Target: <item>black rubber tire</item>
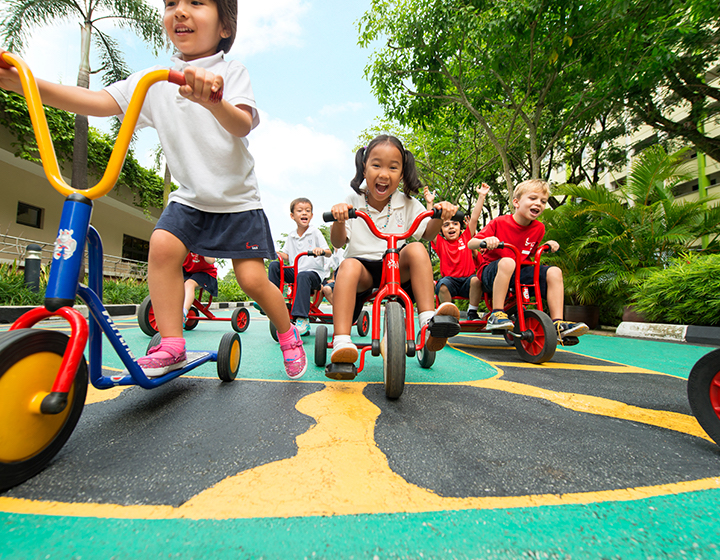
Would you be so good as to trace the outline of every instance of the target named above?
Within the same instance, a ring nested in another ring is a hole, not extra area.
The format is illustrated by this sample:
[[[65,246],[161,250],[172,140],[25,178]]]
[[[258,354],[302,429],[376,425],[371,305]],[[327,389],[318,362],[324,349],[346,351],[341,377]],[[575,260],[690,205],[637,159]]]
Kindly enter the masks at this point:
[[[319,367],[325,367],[327,360],[327,350],[328,328],[324,325],[318,325],[315,332],[315,340],[314,355],[315,365]]]
[[[277,330],[274,324],[270,321],[269,324],[269,328],[271,336],[276,342],[280,342],[279,341]]]
[[[383,373],[386,398],[395,399],[400,397],[404,389],[406,364],[405,350],[406,346],[406,336],[404,314],[402,304],[392,301],[385,306],[385,334],[386,340],[385,355],[383,361]]]
[[[147,354],[151,348],[160,344],[162,340],[161,334],[160,333],[156,333],[151,339],[147,347],[146,352],[146,356]]]
[[[720,349],[715,349],[698,360],[690,372],[687,385],[688,400],[693,413],[699,424],[712,439],[720,445],[720,417],[718,413],[720,409]]]
[[[228,332],[223,335],[218,348],[217,357],[217,373],[221,381],[226,382],[230,382],[235,379],[240,365],[242,353],[242,347],[241,340],[238,334],[234,332]]]
[[[83,410],[88,384],[87,364],[83,356],[80,361],[65,410],[58,414],[36,414],[27,408],[32,397],[40,391],[50,392],[68,342],[68,336],[60,332],[38,329],[19,329],[0,334],[0,418],[2,422],[0,430],[11,430],[13,434],[18,434],[18,426],[23,426],[23,437],[15,442],[21,447],[13,449],[8,442],[11,434],[0,437],[6,443],[0,451],[0,492],[22,483],[42,471],[67,441],[77,424]],[[37,386],[28,386],[34,382],[39,382]]]
[[[250,323],[250,314],[247,308],[243,307],[238,307],[232,312],[231,325],[233,330],[239,333],[245,332],[248,328]]]
[[[187,320],[185,322],[183,326],[184,330],[190,331],[194,329],[199,323],[198,319],[193,319],[193,317],[199,317],[200,315],[199,311],[196,307],[192,306],[188,312]]]
[[[436,352],[428,350],[423,346],[423,350],[416,350],[416,354],[416,356],[421,368],[427,369],[431,367],[434,363],[436,356]],[[416,340],[416,349],[419,345],[420,341],[420,335],[419,331]]]
[[[366,337],[370,329],[370,315],[368,311],[363,309],[360,314],[357,320],[356,326],[357,334],[361,337]]]
[[[525,317],[526,328],[532,332],[533,336],[532,340],[524,340],[520,337],[516,337],[514,343],[517,351],[521,358],[525,361],[536,364],[543,363],[550,360],[554,355],[557,344],[557,333],[550,317],[543,312],[538,311],[534,309],[527,309],[524,311]],[[516,328],[515,332],[519,332],[518,320],[515,321]]]
[[[152,306],[150,296],[147,296],[140,305],[138,309],[137,318],[139,327],[146,335],[151,337],[155,335],[158,331]]]

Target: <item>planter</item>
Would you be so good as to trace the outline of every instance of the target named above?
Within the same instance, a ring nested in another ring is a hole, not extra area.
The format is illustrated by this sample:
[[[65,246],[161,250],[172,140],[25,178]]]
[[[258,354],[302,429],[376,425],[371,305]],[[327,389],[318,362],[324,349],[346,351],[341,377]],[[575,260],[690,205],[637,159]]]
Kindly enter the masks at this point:
[[[629,305],[623,307],[622,321],[627,322],[648,322],[645,316],[639,313],[634,310],[634,306]]]
[[[594,305],[564,305],[564,318],[566,321],[579,322],[584,322],[591,329],[597,329],[599,322],[599,307]]]

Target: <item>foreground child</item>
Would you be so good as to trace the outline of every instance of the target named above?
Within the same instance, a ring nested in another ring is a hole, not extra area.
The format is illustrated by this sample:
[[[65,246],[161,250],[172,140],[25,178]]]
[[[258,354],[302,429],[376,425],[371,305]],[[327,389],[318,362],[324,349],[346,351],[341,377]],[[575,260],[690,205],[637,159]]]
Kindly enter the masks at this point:
[[[421,185],[417,177],[414,158],[394,136],[381,135],[372,140],[368,146],[356,151],[356,176],[350,183],[355,193],[347,198],[345,202],[332,206],[332,213],[335,220],[331,228],[331,240],[334,247],[341,247],[347,243],[344,259],[337,272],[334,292],[333,315],[334,335],[331,359],[332,363],[354,363],[358,357],[358,350],[350,335],[353,319],[360,311],[364,298],[358,296],[378,287],[382,276],[382,258],[387,248],[387,243],[373,234],[363,220],[349,220],[349,209],[356,208],[367,213],[381,232],[404,232],[418,215],[425,211],[423,205],[409,195],[420,192]],[[451,303],[442,303],[435,312],[433,292],[433,273],[428,253],[420,242],[401,245],[399,260],[401,282],[406,292],[413,293],[418,310],[420,326],[426,325],[435,314],[453,317],[456,324],[459,317],[458,307]],[[433,240],[440,230],[442,221],[453,217],[458,208],[447,201],[434,205],[442,210],[441,219],[432,219],[420,225],[415,236]],[[444,347],[448,334],[440,328],[426,339],[427,350],[436,351]],[[402,180],[404,193],[397,189]]]
[[[469,242],[470,249],[479,249],[482,241],[486,242],[486,249],[482,251],[482,256],[478,273],[485,291],[492,294],[492,310],[486,326],[488,330],[512,329],[514,325],[503,310],[510,283],[514,281],[515,267],[515,259],[511,249],[497,249],[500,241],[509,243],[517,247],[525,257],[532,255],[544,237],[545,227],[537,219],[546,206],[550,193],[548,184],[544,181],[535,179],[519,183],[513,193],[513,205],[516,211],[511,215],[504,215],[490,221],[486,227]],[[564,321],[564,288],[561,268],[554,266],[540,265],[540,289],[543,298],[547,299],[549,313],[557,331],[558,342],[567,345],[577,344],[577,337],[586,333],[589,329],[585,323],[575,323]],[[527,266],[520,270],[521,283],[533,283],[533,267]],[[546,242],[554,253],[559,249],[559,245],[554,239]]]
[[[182,264],[188,252],[231,259],[238,282],[247,295],[259,303],[277,328],[287,375],[295,380],[304,374],[307,365],[301,339],[289,319],[283,297],[267,278],[263,259],[275,259],[275,254],[271,231],[259,197],[253,159],[248,150],[246,136],[260,122],[247,69],[237,61],[226,61],[224,55],[233,45],[237,28],[238,0],[165,0],[164,28],[178,52],[173,58],[174,68],[184,74],[187,85],[179,87],[168,82],[157,83],[150,88],[141,110],[138,127],[152,126],[156,129],[169,168],[180,189],[174,191],[151,236],[148,261],[148,282],[161,342],[137,361],[147,376],[156,377],[183,367],[187,363],[181,310],[184,294]],[[37,80],[43,103],[71,112],[100,117],[123,116],[140,77],[159,66],[132,75],[99,91]],[[0,87],[20,93],[21,87],[16,70],[0,70]],[[222,90],[222,101],[217,102],[215,94]]]
[[[290,266],[284,269],[284,282],[296,283],[295,296],[291,312],[296,328],[301,336],[309,334],[310,330],[308,317],[312,292],[319,290],[322,286],[322,281],[325,276],[324,258],[316,258],[321,256],[329,257],[331,252],[323,235],[316,227],[310,225],[313,215],[313,207],[311,201],[306,198],[296,198],[290,205],[290,216],[297,226],[295,230],[289,233],[285,243],[278,253],[281,259],[288,262]],[[272,261],[269,266],[268,275],[272,283],[280,287],[280,265],[279,261]],[[293,266],[297,255],[311,251],[316,257],[305,256],[299,259],[298,266],[298,274],[296,280]]]

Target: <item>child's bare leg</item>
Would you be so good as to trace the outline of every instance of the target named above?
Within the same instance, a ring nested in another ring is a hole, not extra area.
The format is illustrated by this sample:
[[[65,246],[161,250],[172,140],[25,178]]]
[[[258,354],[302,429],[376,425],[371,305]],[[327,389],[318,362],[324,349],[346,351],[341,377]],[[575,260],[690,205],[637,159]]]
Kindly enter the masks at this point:
[[[452,302],[452,297],[449,290],[445,284],[442,284],[438,291],[438,299],[440,303],[447,302]]]
[[[430,259],[424,246],[420,243],[411,243],[404,247],[400,253],[400,271],[401,281],[404,282],[410,279],[418,313],[435,310],[435,304],[432,265]]]
[[[368,289],[372,286],[372,277],[362,263],[355,259],[350,258],[343,261],[338,271],[333,296],[333,328],[334,336],[343,335],[349,336],[351,332],[353,313],[357,294]]]
[[[501,258],[498,264],[497,273],[493,283],[493,288],[492,301],[493,309],[503,309],[509,288],[510,282],[512,275],[515,271],[515,260],[511,258]]]
[[[482,284],[481,279],[474,275],[471,279],[469,293],[469,305],[475,306],[475,307],[479,306],[480,301],[482,296]]]
[[[195,299],[195,291],[199,286],[193,279],[188,279],[184,285],[184,291],[185,291],[183,307],[186,312],[190,310]]]
[[[189,251],[177,237],[165,230],[155,229],[151,236],[148,263],[148,284],[158,330],[163,338],[183,336],[182,314],[181,309],[184,291],[183,283],[182,264]]]
[[[279,333],[286,333],[291,327],[287,309],[283,295],[279,290],[268,278],[262,259],[233,259],[233,268],[239,284],[248,296],[259,304]]]
[[[562,271],[559,267],[553,266],[547,269],[547,301],[551,319],[554,320],[562,320],[564,316],[564,285]]]

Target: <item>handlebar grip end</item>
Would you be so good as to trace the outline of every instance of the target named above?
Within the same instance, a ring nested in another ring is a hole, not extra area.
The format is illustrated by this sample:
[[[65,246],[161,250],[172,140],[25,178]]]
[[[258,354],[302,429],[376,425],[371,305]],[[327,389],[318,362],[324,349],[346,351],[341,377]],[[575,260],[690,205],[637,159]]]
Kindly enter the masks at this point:
[[[5,49],[0,49],[0,68],[8,69],[12,68],[10,64],[4,60],[3,55],[9,51],[3,50]]]
[[[168,81],[177,85],[181,86],[187,84],[183,73],[175,70],[169,70]]]
[[[324,212],[322,216],[324,222],[330,222],[335,221],[333,214],[329,211],[325,212]]]

